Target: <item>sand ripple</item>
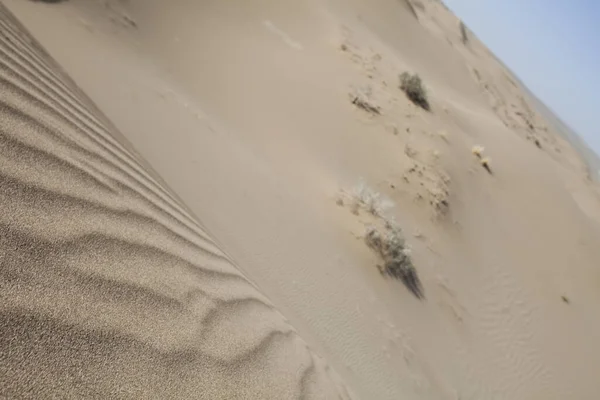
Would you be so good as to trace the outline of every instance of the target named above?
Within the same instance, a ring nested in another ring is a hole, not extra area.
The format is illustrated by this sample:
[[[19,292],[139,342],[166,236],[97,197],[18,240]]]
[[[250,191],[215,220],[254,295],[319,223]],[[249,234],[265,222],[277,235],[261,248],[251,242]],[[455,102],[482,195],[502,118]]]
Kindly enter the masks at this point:
[[[191,214],[102,115],[4,7],[0,8],[0,161],[0,395],[15,398],[186,398],[227,399],[350,398],[339,378],[307,346],[272,304],[243,276]]]

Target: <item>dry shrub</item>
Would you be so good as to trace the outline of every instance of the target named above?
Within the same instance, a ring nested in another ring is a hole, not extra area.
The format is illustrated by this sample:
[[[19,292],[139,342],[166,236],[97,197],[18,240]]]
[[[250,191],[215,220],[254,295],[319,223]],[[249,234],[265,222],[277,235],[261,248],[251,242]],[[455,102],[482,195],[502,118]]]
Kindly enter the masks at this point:
[[[481,159],[480,162],[482,166],[489,174],[493,174],[491,166],[491,160],[489,157],[485,157]]]
[[[482,157],[482,155],[485,149],[483,146],[479,145],[474,145],[472,148],[472,154],[481,159]]]
[[[366,244],[380,256],[384,263],[381,273],[402,281],[405,286],[419,299],[424,299],[424,293],[422,285],[410,256],[410,252],[405,243],[401,230],[388,224],[388,232],[382,234],[375,228],[369,228],[365,237]]]
[[[356,215],[359,209],[365,210],[373,216],[383,218],[385,211],[391,208],[393,204],[390,200],[384,197],[361,181],[358,185],[353,188],[348,194],[351,200],[351,208]]]
[[[421,79],[418,74],[411,74],[407,72],[403,72],[400,76],[400,88],[414,104],[426,110],[426,111],[430,111],[430,105],[428,100],[426,91],[424,87]]]
[[[352,104],[361,109],[369,113],[377,115],[381,114],[381,108],[373,102],[371,98],[372,94],[372,89],[369,87],[359,89],[354,89],[350,96]]]

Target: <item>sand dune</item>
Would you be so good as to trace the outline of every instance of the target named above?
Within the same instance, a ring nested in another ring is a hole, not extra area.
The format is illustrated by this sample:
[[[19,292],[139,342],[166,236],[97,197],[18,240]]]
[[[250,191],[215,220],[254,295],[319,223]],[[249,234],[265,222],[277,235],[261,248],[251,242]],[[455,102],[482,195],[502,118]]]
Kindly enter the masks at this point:
[[[466,27],[464,39],[459,20],[438,0],[219,1],[73,0],[52,4],[7,0],[3,1],[41,45],[4,8],[0,9],[0,72],[3,122],[1,149],[3,335],[0,356],[0,392],[8,397],[289,399],[296,398],[433,399],[595,399],[600,389],[595,375],[600,366],[599,333],[600,188],[589,177],[589,167],[552,118],[539,110],[522,84]],[[380,273],[383,260],[365,244],[365,233],[374,229],[387,233],[400,231],[425,295],[418,298],[399,281]],[[399,87],[399,75],[404,71],[420,74],[432,109],[428,112],[413,104]]]
[[[278,311],[238,270],[170,190],[160,182],[90,103],[6,10],[1,8],[0,68],[2,130],[0,144],[2,158],[0,183],[2,267],[0,358],[0,393],[7,398],[330,398],[349,398],[348,393],[333,372],[312,352]]]

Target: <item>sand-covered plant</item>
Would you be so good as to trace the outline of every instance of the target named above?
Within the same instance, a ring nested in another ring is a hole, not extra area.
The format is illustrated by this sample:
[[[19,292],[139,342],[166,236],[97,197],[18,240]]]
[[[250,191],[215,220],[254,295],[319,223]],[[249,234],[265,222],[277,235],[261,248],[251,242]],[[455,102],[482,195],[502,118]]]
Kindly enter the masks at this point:
[[[418,74],[411,74],[407,72],[403,72],[400,76],[400,88],[414,104],[430,112],[430,105],[427,97],[427,93],[424,87],[421,79]]]
[[[389,199],[376,192],[362,181],[350,191],[342,191],[336,201],[339,206],[349,205],[352,212],[358,216],[360,209],[368,212],[373,217],[373,225],[368,225],[364,238],[366,243],[379,257],[383,263],[377,266],[382,274],[399,280],[419,299],[424,299],[424,293],[421,283],[411,259],[410,250],[405,241],[401,227],[387,211],[393,207],[393,202]]]
[[[482,157],[480,161],[481,164],[488,173],[492,174],[491,163],[491,159],[488,157]]]
[[[369,87],[361,89],[354,89],[350,95],[350,97],[352,104],[361,109],[369,113],[377,115],[381,114],[381,108],[374,103],[371,97],[372,95],[372,89]]]
[[[473,155],[477,157],[478,158],[482,158],[482,155],[484,151],[485,150],[483,146],[479,145],[474,145],[471,150]]]
[[[349,198],[352,212],[357,214],[360,209],[364,210],[376,217],[382,217],[386,210],[392,207],[393,203],[389,199],[385,198],[379,193],[374,190],[361,181],[358,185],[353,188],[347,195]]]
[[[386,232],[382,233],[374,227],[369,227],[366,232],[365,239],[366,244],[382,258],[383,264],[380,268],[381,273],[402,281],[405,286],[419,299],[425,298],[422,285],[411,259],[410,250],[407,246],[404,238],[401,229],[392,223],[386,223]]]
[[[472,152],[479,160],[481,165],[488,173],[492,174],[491,163],[491,159],[488,157],[483,157],[484,147],[479,145],[476,145],[472,147]]]

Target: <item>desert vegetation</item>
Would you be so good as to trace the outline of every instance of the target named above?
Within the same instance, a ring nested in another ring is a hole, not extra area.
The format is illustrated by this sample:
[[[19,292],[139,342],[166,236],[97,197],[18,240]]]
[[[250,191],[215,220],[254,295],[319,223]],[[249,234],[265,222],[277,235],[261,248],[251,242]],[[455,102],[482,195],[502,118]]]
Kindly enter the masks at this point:
[[[426,90],[423,85],[421,77],[417,74],[411,74],[407,72],[403,72],[400,76],[400,88],[413,103],[427,111],[430,111],[431,108],[428,99]]]
[[[377,115],[381,114],[381,110],[379,106],[375,105],[370,98],[371,93],[370,90],[355,90],[350,96],[352,104],[361,109],[369,113]]]
[[[491,159],[488,157],[483,157],[484,147],[479,145],[476,145],[472,147],[472,153],[478,158],[481,165],[488,173],[492,174],[491,163]]]
[[[392,204],[390,200],[383,197],[377,192],[372,189],[363,182],[361,182],[351,190],[346,196],[350,205],[350,208],[353,214],[358,214],[361,209],[366,211],[374,217],[384,218],[383,215],[387,209],[391,208]]]
[[[378,267],[381,274],[399,280],[419,299],[424,299],[424,293],[422,285],[412,261],[409,247],[406,243],[402,230],[394,218],[386,212],[394,205],[391,201],[369,187],[363,181],[349,192],[342,191],[336,202],[340,206],[349,206],[352,213],[358,215],[361,210],[366,212],[375,218],[373,225],[368,225],[364,238],[366,245],[378,255],[382,262]]]
[[[377,253],[383,262],[383,265],[379,267],[381,273],[399,280],[419,299],[424,299],[424,294],[422,285],[412,261],[409,248],[407,247],[401,229],[393,224],[386,224],[386,232],[382,233],[374,227],[369,227],[365,236],[365,241],[368,247]]]

